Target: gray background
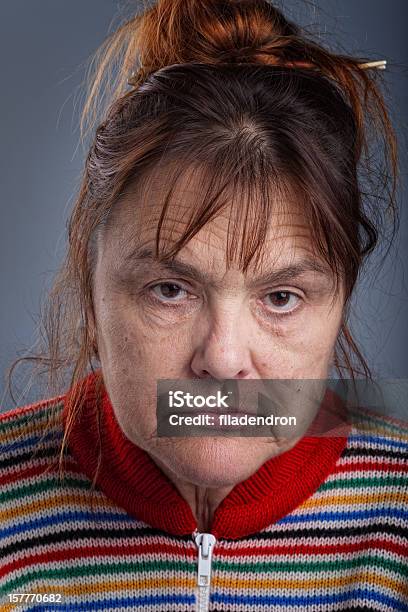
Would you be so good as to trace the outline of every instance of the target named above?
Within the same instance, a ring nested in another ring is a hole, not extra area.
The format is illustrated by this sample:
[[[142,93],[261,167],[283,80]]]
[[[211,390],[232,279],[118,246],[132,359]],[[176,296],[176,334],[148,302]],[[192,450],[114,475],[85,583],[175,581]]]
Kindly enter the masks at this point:
[[[116,24],[121,14],[125,14],[139,3],[108,0],[4,0],[0,3],[1,121],[1,294],[0,411],[13,405],[4,385],[4,373],[11,362],[30,348],[36,337],[35,329],[40,303],[64,254],[66,223],[79,183],[84,154],[79,144],[78,123],[79,87],[83,78],[86,60]],[[323,41],[335,48],[335,40],[349,52],[386,60],[391,64],[386,74],[391,110],[399,134],[403,189],[398,200],[404,204],[407,180],[406,168],[407,156],[406,133],[408,106],[408,45],[407,41],[408,3],[404,0],[329,0],[303,3],[283,0],[281,4],[289,16],[321,33]],[[408,243],[408,219],[403,205],[400,231],[394,252],[380,272],[372,273],[364,286],[358,289],[353,310],[353,323],[357,338],[376,376],[383,378],[408,378],[407,340],[408,291],[405,280]],[[35,385],[23,401],[37,400]]]

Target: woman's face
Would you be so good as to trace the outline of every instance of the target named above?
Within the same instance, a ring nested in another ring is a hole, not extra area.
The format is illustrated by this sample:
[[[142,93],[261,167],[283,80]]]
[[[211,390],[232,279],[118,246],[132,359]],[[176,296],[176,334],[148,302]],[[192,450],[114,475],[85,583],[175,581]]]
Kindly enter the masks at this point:
[[[156,437],[156,386],[159,379],[316,379],[327,378],[342,317],[343,297],[341,292],[334,296],[333,278],[330,271],[314,253],[305,220],[293,205],[290,213],[277,212],[272,218],[260,263],[244,274],[235,266],[227,269],[225,255],[229,211],[206,225],[177,255],[170,268],[153,260],[156,228],[161,209],[160,186],[159,182],[142,204],[136,193],[125,195],[117,205],[108,227],[98,242],[98,255],[94,279],[94,298],[98,351],[105,383],[118,421],[127,437],[184,480],[200,486],[221,487],[237,483],[247,478],[268,459],[293,445],[280,444],[271,438],[249,437]],[[180,237],[185,226],[184,216],[194,204],[194,190],[190,184],[177,201],[172,237]]]

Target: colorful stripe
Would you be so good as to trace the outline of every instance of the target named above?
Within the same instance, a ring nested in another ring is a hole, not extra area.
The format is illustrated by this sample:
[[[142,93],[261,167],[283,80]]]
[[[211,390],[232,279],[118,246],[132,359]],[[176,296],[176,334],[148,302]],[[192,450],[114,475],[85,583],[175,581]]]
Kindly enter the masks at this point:
[[[197,550],[191,536],[175,536],[154,528],[128,514],[97,489],[92,492],[90,480],[80,472],[74,458],[67,454],[65,479],[58,479],[57,464],[62,436],[60,421],[62,403],[59,398],[55,402],[39,404],[0,417],[0,609],[21,610],[21,604],[9,604],[8,593],[62,593],[62,603],[44,609],[73,611],[135,609],[163,612],[195,611],[197,603]],[[310,497],[289,514],[258,533],[237,540],[219,539],[214,549],[209,611],[223,610],[227,612],[271,610],[408,610],[408,428],[384,417],[354,411],[352,433],[333,471]],[[24,610],[39,610],[39,604],[24,603]]]

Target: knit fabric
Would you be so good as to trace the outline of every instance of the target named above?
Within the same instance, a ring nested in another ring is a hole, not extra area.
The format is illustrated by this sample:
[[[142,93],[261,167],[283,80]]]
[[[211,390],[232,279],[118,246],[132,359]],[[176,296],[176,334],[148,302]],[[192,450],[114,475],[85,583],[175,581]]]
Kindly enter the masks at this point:
[[[74,429],[64,464],[64,479],[59,479],[58,462],[63,436],[68,394],[9,412],[0,416],[0,610],[63,610],[84,612],[90,610],[146,610],[166,612],[194,611],[198,609],[196,522],[189,506],[147,453],[128,440],[120,429],[107,393],[98,407],[93,394],[93,377],[89,377],[86,406]],[[237,484],[216,510],[211,531],[215,536],[208,611],[408,610],[408,425],[376,414],[366,408],[350,411],[351,423],[345,432],[325,438],[305,437],[287,452],[268,461],[245,482]],[[98,426],[102,442],[101,472],[92,491],[92,478],[98,462]],[[34,594],[37,598],[12,603],[11,594]]]

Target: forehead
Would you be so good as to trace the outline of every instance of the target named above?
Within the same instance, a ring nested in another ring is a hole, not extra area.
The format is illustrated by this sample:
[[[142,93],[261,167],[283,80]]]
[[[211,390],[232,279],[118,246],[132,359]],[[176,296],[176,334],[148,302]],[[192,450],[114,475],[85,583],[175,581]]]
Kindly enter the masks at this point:
[[[163,167],[163,171],[150,174],[145,180],[129,186],[115,206],[107,229],[105,247],[112,247],[116,258],[125,258],[132,250],[148,248],[154,250],[157,230],[165,201],[171,191],[163,224],[161,228],[161,241],[170,246],[184,235],[194,213],[210,200],[212,192],[211,188],[206,187],[199,173],[185,173],[177,182],[173,183],[173,176]],[[220,266],[225,258],[227,241],[241,242],[246,232],[245,240],[251,240],[251,235],[248,235],[248,217],[254,217],[250,221],[249,226],[254,228],[254,218],[258,213],[255,201],[249,202],[246,194],[237,190],[233,192],[227,188],[222,197],[223,206],[188,242],[180,252],[205,262],[210,267]],[[318,259],[311,236],[309,226],[300,201],[293,196],[284,197],[273,194],[268,222],[258,260],[258,266],[266,259],[269,265],[274,261],[284,260],[288,262],[296,259],[298,255]]]

